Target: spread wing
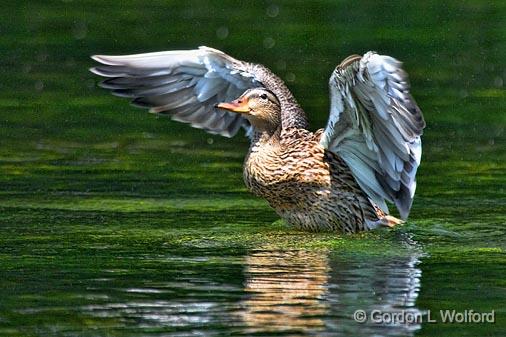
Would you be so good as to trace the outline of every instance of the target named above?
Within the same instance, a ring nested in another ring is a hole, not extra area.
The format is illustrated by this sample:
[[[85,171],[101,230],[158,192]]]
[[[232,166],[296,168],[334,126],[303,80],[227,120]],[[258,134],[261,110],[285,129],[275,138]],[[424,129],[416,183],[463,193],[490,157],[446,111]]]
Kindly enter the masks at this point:
[[[353,55],[344,60],[334,71],[329,81],[331,108],[329,119],[321,139],[322,146],[340,155],[350,168],[359,185],[367,194],[383,211],[389,212],[385,201],[394,202],[402,218],[407,218],[411,207],[416,187],[415,175],[421,159],[421,136],[425,123],[422,113],[410,93],[407,75],[401,67],[401,63],[391,57],[369,52],[363,56]]]
[[[91,57],[102,65],[90,69],[93,73],[108,78],[100,83],[101,87],[112,90],[113,95],[131,98],[133,104],[140,107],[149,108],[150,112],[168,115],[174,120],[190,124],[194,127],[203,129],[208,132],[228,137],[234,136],[241,127],[251,132],[249,123],[242,115],[214,108],[215,104],[235,99],[247,89],[262,85],[248,69],[248,63],[239,61],[215,49],[204,47],[195,50],[171,51],[121,56],[108,56],[98,55]]]

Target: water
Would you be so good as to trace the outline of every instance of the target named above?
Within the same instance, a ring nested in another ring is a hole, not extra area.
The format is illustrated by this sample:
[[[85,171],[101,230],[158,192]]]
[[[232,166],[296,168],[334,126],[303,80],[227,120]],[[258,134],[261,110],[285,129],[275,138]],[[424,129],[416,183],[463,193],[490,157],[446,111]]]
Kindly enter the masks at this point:
[[[0,335],[7,336],[274,336],[434,336],[506,336],[506,281],[504,226],[506,222],[506,199],[505,28],[506,6],[477,1],[405,3],[349,2],[251,2],[238,7],[236,3],[191,1],[180,4],[132,1],[116,5],[95,1],[4,2],[0,17],[0,140]],[[409,222],[400,228],[346,236],[329,233],[306,233],[285,227],[266,203],[247,193],[240,172],[247,145],[246,138],[224,139],[145,113],[95,87],[97,79],[86,70],[93,64],[87,55],[98,53],[130,53],[194,47],[204,44],[221,49],[238,58],[264,63],[285,79],[309,115],[314,129],[325,125],[328,109],[326,81],[334,66],[349,54],[374,49],[405,61],[415,95],[427,121],[417,194]],[[495,312],[495,323],[427,323],[428,311],[435,319],[443,309]],[[404,317],[422,317],[421,321],[390,324],[358,323],[351,318],[356,310],[406,313]]]

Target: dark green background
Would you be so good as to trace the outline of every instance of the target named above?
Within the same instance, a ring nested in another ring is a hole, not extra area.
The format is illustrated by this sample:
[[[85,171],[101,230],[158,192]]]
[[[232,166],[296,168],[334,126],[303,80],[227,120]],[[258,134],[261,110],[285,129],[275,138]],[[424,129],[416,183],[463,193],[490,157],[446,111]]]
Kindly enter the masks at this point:
[[[85,336],[288,335],[389,335],[506,336],[506,279],[504,227],[506,220],[506,95],[504,91],[506,50],[506,4],[500,1],[318,1],[259,1],[243,2],[221,1],[2,1],[0,19],[0,334],[7,336]],[[91,54],[125,54],[176,49],[193,49],[201,44],[220,49],[237,58],[265,64],[285,80],[309,116],[314,130],[325,125],[328,112],[327,80],[335,65],[348,55],[373,50],[399,58],[410,75],[413,93],[424,113],[427,123],[417,194],[408,223],[400,228],[350,236],[307,233],[286,228],[264,201],[249,195],[242,182],[241,166],[248,144],[246,137],[224,139],[138,110],[95,86],[98,79],[89,72]],[[410,302],[393,309],[432,310],[432,315],[442,309],[496,311],[496,324],[424,324],[411,327],[362,325],[351,321],[353,310],[377,308],[394,295],[409,295]]]

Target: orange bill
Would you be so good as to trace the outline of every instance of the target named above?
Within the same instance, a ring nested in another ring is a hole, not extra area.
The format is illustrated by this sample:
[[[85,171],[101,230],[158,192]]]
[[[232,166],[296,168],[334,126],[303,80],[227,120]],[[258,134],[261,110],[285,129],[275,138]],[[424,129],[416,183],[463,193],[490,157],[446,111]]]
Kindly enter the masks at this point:
[[[216,107],[234,112],[239,113],[248,113],[249,111],[248,100],[244,98],[240,98],[231,102],[225,102],[217,104]]]

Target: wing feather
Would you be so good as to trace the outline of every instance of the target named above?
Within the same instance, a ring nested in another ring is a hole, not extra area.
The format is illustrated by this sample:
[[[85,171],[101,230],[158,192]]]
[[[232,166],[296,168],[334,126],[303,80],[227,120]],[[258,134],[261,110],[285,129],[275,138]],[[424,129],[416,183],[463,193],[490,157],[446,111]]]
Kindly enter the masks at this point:
[[[172,51],[120,56],[112,56],[98,55],[91,57],[102,65],[90,69],[93,73],[107,78],[100,83],[101,87],[112,90],[113,95],[130,98],[133,105],[150,109],[150,112],[168,115],[174,120],[190,124],[194,127],[203,129],[211,133],[231,137],[235,135],[242,126],[249,133],[251,127],[248,121],[243,117],[234,113],[216,109],[215,105],[220,102],[235,99],[247,89],[263,85],[249,69],[253,69],[250,64],[237,60],[215,49],[202,47],[196,50]]]
[[[421,157],[421,136],[425,123],[422,113],[410,93],[407,73],[401,68],[402,63],[391,57],[369,52],[362,57],[354,55],[344,60],[334,71],[329,82],[331,98],[331,109],[329,119],[320,142],[326,148],[340,155],[347,163],[360,186],[383,211],[388,212],[386,201],[395,203],[402,218],[408,217],[416,187],[416,173]]]

